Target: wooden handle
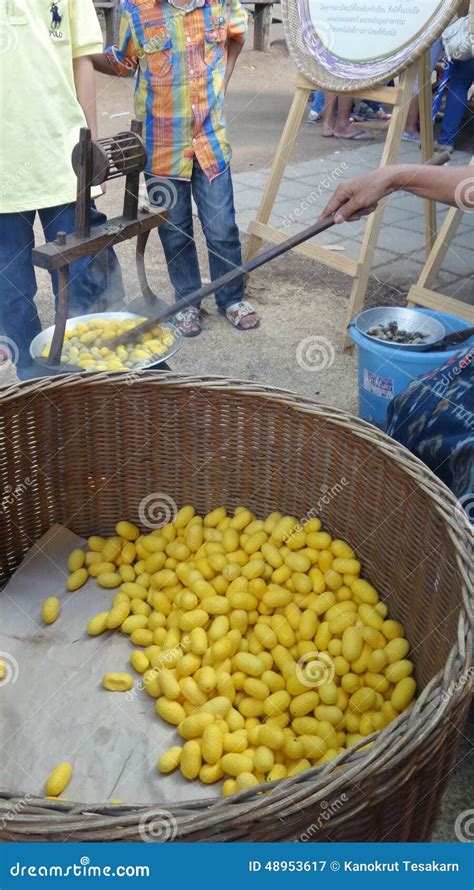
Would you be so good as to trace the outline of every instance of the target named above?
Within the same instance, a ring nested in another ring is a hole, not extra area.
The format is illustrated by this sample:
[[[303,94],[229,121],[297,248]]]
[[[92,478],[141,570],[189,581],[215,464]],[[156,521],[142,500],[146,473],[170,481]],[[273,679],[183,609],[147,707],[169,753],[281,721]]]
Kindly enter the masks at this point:
[[[236,279],[251,272],[306,241],[316,236],[334,225],[334,214],[327,218],[316,222],[301,232],[280,243],[269,248],[245,263],[172,304],[165,310],[139,324],[126,333],[110,341],[110,349],[114,350],[119,345],[135,342],[143,335],[162,323],[171,319],[179,312],[190,307],[199,305],[202,300],[216,292]],[[439,166],[445,163],[450,157],[449,152],[435,152],[426,164],[432,166]]]
[[[180,311],[189,307],[199,305],[202,300],[236,279],[260,267],[304,242],[326,230],[334,225],[334,215],[326,219],[320,220],[301,232],[282,242],[269,248],[250,260],[174,303],[154,317],[148,319],[136,326],[125,334],[111,340],[109,348],[113,350],[119,345],[137,341],[144,334],[163,322],[171,319]]]

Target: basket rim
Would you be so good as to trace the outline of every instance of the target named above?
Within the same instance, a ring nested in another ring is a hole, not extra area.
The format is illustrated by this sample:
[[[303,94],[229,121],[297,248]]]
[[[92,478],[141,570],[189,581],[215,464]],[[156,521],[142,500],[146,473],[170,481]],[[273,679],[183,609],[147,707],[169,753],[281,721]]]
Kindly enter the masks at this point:
[[[418,749],[434,727],[451,720],[470,695],[473,610],[472,603],[472,531],[468,520],[451,491],[411,452],[377,428],[341,409],[326,405],[292,391],[240,379],[220,376],[192,376],[163,371],[146,370],[133,373],[133,381],[129,372],[86,372],[45,377],[0,388],[0,406],[18,399],[29,399],[44,391],[52,395],[64,389],[113,385],[130,387],[145,383],[184,390],[211,390],[262,399],[320,417],[381,448],[388,457],[403,467],[425,493],[444,522],[455,551],[462,587],[462,602],[459,612],[457,643],[453,646],[444,667],[432,678],[412,707],[383,730],[368,737],[326,764],[314,767],[294,777],[265,785],[273,794],[264,794],[257,789],[249,789],[227,798],[209,798],[176,803],[110,805],[48,800],[20,791],[0,790],[0,814],[3,818],[0,837],[8,840],[42,836],[79,833],[82,839],[101,840],[113,839],[123,841],[140,839],[138,823],[146,814],[167,811],[175,822],[179,842],[204,829],[218,831],[224,818],[240,819],[246,815],[259,820],[273,813],[280,816],[325,800],[352,786],[356,777],[358,786],[366,779],[373,783],[375,773],[382,793],[381,776],[392,772],[397,763],[405,760]],[[333,816],[330,823],[335,827],[339,816]],[[14,807],[20,800],[23,804],[20,812]],[[334,772],[335,768],[342,765],[346,768]]]

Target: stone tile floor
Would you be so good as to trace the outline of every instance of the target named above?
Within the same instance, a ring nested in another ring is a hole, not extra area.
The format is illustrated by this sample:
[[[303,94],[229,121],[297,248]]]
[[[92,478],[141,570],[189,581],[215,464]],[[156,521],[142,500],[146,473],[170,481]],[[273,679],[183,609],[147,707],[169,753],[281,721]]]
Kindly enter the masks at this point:
[[[339,182],[345,178],[351,178],[375,168],[379,163],[383,145],[377,143],[362,146],[358,149],[342,147],[324,159],[318,158],[288,166],[277,195],[270,223],[290,235],[305,228],[315,220]],[[397,192],[387,200],[382,229],[374,255],[373,275],[381,285],[395,286],[407,293],[410,284],[415,283],[422,270],[425,258],[424,231],[424,204],[418,197]],[[474,213],[465,213],[455,237],[443,261],[442,268],[435,289],[474,305]],[[234,175],[235,198],[238,222],[242,231],[247,230],[250,222],[255,219],[262,195],[262,189],[268,180],[269,170],[239,173]],[[331,244],[343,249],[343,255],[353,258],[358,257],[366,223],[360,222],[342,225],[318,236],[318,245]],[[414,145],[402,143],[399,158],[400,162],[415,163],[419,161],[419,149]],[[456,152],[451,160],[452,164],[468,164],[471,157],[465,152]],[[438,227],[444,219],[447,208],[437,205]]]

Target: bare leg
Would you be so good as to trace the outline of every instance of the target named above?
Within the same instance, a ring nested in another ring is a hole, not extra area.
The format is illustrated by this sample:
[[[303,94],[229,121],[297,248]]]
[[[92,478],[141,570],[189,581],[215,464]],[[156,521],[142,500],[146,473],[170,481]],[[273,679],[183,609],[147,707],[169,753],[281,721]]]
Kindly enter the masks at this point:
[[[364,131],[350,120],[353,102],[352,96],[345,94],[338,95],[338,106],[337,117],[334,132],[335,137],[350,139],[362,139],[373,138],[372,134],[368,131]]]
[[[325,101],[323,113],[323,124],[322,135],[328,137],[333,136],[336,125],[338,102],[338,94],[331,92],[325,92]]]
[[[418,126],[419,110],[419,102],[418,95],[414,95],[410,103],[407,119],[405,127],[405,131],[413,135],[419,136],[420,134]]]

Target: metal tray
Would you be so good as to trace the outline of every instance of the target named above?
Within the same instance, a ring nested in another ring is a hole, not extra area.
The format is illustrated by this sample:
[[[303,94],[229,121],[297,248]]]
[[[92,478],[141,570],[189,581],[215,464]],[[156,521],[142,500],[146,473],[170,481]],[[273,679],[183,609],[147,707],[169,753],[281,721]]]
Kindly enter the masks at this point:
[[[444,326],[434,318],[413,308],[407,308],[386,306],[368,309],[356,317],[353,322],[357,330],[371,341],[389,348],[405,350],[412,352],[426,350],[443,340],[446,333]],[[397,321],[399,328],[412,332],[418,330],[428,334],[423,343],[412,344],[408,343],[399,343],[380,339],[370,335],[366,332],[377,325],[385,325],[392,321]]]
[[[30,345],[30,355],[37,363],[54,371],[71,372],[81,372],[87,370],[70,364],[63,363],[59,366],[50,364],[47,359],[41,355],[46,345],[51,341],[54,331],[54,325],[43,330],[35,337]],[[140,370],[157,366],[168,361],[180,348],[182,344],[182,335],[178,328],[171,323],[167,322],[159,326],[170,329],[175,339],[173,343],[166,352],[147,362],[135,365],[130,371]],[[78,322],[86,323],[95,318],[103,319],[112,318],[122,321],[129,319],[138,319],[143,317],[134,313],[115,311],[110,312],[93,313],[68,319],[66,329],[74,328]]]

